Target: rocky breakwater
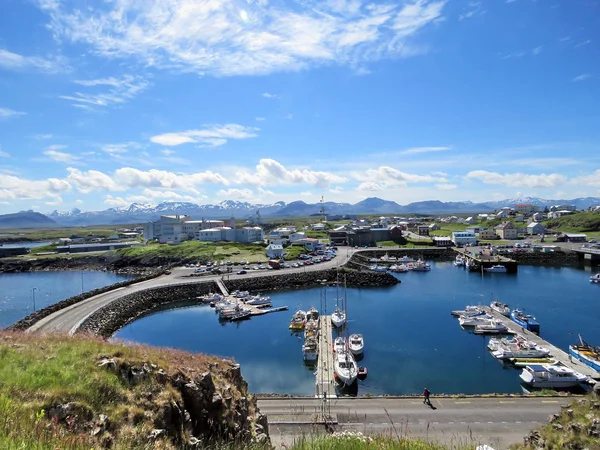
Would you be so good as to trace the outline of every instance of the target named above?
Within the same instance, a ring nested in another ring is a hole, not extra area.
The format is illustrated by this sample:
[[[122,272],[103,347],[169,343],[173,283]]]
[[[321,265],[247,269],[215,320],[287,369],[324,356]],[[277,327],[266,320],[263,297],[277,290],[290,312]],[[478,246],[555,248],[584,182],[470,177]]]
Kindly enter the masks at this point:
[[[219,292],[217,285],[213,282],[200,282],[172,286],[152,288],[125,295],[93,313],[82,323],[77,331],[79,333],[90,333],[108,338],[124,326],[150,313],[176,306],[184,306],[198,304],[196,297],[212,292]]]
[[[86,292],[76,296],[71,297],[30,314],[7,328],[12,331],[20,331],[28,329],[40,320],[55,312],[75,304],[92,297],[109,291],[128,286],[132,284],[152,279],[164,274],[164,271],[160,271],[156,270],[145,275],[121,282]]]
[[[388,273],[376,272],[362,272],[354,270],[342,269],[338,271],[335,269],[328,270],[288,273],[282,272],[281,276],[275,276],[242,278],[229,280],[224,282],[225,285],[230,292],[237,290],[255,292],[278,291],[283,290],[307,288],[320,285],[324,283],[334,283],[338,278],[341,283],[345,279],[348,286],[353,287],[373,287],[392,286],[400,283],[400,280]]]
[[[502,254],[505,256],[516,261],[520,264],[535,265],[563,265],[576,264],[578,261],[577,253],[566,249],[564,251],[560,250],[548,252],[536,251],[520,251]]]

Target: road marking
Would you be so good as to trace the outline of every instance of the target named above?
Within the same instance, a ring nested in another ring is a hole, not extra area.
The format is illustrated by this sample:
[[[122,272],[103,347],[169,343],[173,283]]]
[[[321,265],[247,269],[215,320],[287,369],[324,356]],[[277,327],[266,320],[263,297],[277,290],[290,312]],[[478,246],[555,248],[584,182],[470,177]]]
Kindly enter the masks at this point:
[[[503,424],[507,424],[507,422],[503,421],[504,422],[500,422]]]
[[[454,424],[454,422],[448,422],[448,424]]]
[[[495,422],[490,421],[486,422],[489,424],[493,424]]]
[[[466,424],[468,422],[464,421],[459,422],[462,424]]]
[[[455,401],[455,404],[469,404],[472,402],[470,401]]]
[[[558,401],[556,400],[542,400],[542,403],[558,403]]]
[[[523,422],[519,421],[514,422],[517,424],[521,424]]]
[[[501,401],[498,403],[505,404],[515,403],[515,401]]]

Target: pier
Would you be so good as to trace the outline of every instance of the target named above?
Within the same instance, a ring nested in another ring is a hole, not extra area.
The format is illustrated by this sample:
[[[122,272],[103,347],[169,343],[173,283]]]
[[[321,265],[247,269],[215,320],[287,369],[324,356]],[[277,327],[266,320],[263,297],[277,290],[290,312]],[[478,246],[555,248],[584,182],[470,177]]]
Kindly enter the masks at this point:
[[[596,381],[600,381],[600,374],[590,367],[574,358],[570,358],[568,353],[554,346],[534,333],[527,330],[523,330],[521,326],[512,321],[510,318],[506,317],[486,306],[480,307],[497,320],[502,322],[507,326],[511,333],[533,342],[538,345],[548,348],[551,351],[550,358],[555,359],[563,365],[568,367],[582,374],[587,376],[592,380],[592,384]]]
[[[318,341],[318,357],[316,375],[316,389],[315,396],[319,398],[325,398],[336,397],[336,393],[334,377],[333,349],[332,324],[330,315],[321,315],[319,319],[320,323],[319,325],[320,329]]]
[[[517,273],[518,269],[518,264],[516,261],[501,255],[492,255],[484,253],[482,249],[471,251],[458,248],[453,248],[453,250],[464,258],[470,264],[468,269],[472,270],[483,271],[484,268],[488,268],[494,265],[502,265],[507,268],[507,273]]]
[[[222,279],[217,278],[216,280],[215,278],[215,282],[220,291],[223,296],[227,297],[229,296],[229,292],[227,288],[225,286],[222,280]]]

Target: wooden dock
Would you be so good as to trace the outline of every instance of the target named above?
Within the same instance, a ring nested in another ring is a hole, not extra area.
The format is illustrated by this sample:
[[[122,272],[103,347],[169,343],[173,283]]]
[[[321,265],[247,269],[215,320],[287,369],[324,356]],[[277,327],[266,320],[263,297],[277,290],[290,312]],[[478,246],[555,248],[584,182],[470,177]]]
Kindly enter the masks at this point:
[[[316,374],[316,389],[315,396],[318,398],[326,398],[337,397],[336,393],[334,376],[332,324],[330,315],[321,315],[319,319],[320,321],[319,343],[318,352],[319,350]]]
[[[521,326],[512,321],[511,319],[506,317],[486,306],[482,306],[481,308],[498,320],[505,324],[512,333],[549,349],[551,353],[550,358],[555,359],[563,365],[571,368],[576,371],[589,377],[594,380],[600,380],[600,374],[590,367],[574,358],[570,358],[568,353],[554,346],[540,337],[538,335],[527,330],[523,330]],[[541,324],[542,329],[543,331],[543,324]]]
[[[217,286],[221,292],[221,294],[227,297],[228,295],[229,297],[229,292],[227,288],[225,286],[222,280],[217,278],[215,281],[217,285]]]

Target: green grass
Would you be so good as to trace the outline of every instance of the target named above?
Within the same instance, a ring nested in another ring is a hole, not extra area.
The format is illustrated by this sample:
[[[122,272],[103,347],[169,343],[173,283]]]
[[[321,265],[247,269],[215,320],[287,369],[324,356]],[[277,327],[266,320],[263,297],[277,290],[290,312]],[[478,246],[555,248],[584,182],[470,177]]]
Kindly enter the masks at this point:
[[[475,445],[468,445],[465,443],[457,442],[445,444],[404,437],[400,435],[396,436],[380,435],[366,436],[359,432],[337,432],[332,435],[326,436],[305,436],[298,439],[290,446],[290,450],[448,450],[452,449],[457,450],[462,450],[473,449]]]
[[[131,228],[138,225],[109,225],[105,226],[75,227],[60,227],[37,229],[25,229],[21,228],[13,229],[2,229],[2,234],[12,234],[7,237],[2,237],[2,242],[13,242],[26,240],[33,241],[44,241],[68,237],[108,237],[116,234],[116,229],[127,228]]]
[[[586,233],[591,232],[600,232],[600,213],[585,212],[575,213],[576,214],[569,215],[543,222],[544,226],[548,229],[565,232],[582,232]]]

